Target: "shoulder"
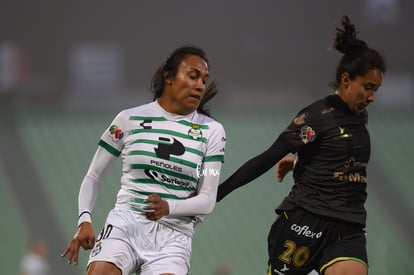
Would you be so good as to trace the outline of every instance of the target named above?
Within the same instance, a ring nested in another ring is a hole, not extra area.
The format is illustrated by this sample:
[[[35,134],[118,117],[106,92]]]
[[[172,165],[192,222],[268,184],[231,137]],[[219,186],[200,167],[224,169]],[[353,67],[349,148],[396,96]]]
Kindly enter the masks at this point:
[[[224,128],[222,124],[215,119],[213,118],[200,113],[197,113],[196,118],[194,122],[198,124],[204,125],[208,126],[209,129],[219,129],[223,131],[224,131]]]
[[[290,131],[294,131],[305,132],[312,131],[320,133],[324,131],[334,120],[335,115],[334,114],[336,111],[334,106],[328,100],[329,96],[317,100],[308,105],[299,111],[296,116],[291,122],[287,129]]]
[[[322,98],[315,101],[310,104],[302,109],[300,112],[310,111],[315,112],[322,111],[328,108],[329,108],[333,107],[329,100],[330,96],[329,96]]]
[[[147,112],[154,109],[155,102],[151,102],[149,103],[148,103],[134,107],[128,108],[121,111],[122,112],[126,114],[133,114]]]
[[[326,99],[326,96],[325,98],[319,99],[308,105],[300,110],[293,121],[294,124],[299,125],[306,123],[304,122],[306,121],[318,119],[322,116],[330,113],[334,111],[334,109],[329,103]]]
[[[150,102],[150,103],[145,104],[134,107],[128,108],[121,110],[118,114],[118,116],[126,117],[135,116],[147,115],[152,113],[155,109],[154,106],[154,102]]]

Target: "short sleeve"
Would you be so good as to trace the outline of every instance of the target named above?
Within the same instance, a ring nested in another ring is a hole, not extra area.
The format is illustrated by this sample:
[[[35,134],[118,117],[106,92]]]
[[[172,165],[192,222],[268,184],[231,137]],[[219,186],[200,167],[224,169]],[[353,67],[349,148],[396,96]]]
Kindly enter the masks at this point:
[[[124,138],[126,131],[126,126],[125,128],[126,121],[124,112],[120,112],[114,119],[110,125],[105,131],[102,135],[100,140],[99,145],[115,156],[119,156],[124,146]]]
[[[226,136],[225,131],[222,125],[221,124],[216,122],[213,128],[212,127],[212,132],[208,139],[207,144],[207,148],[206,155],[204,161],[205,162],[212,162],[217,161],[224,162],[225,149],[226,141]]]

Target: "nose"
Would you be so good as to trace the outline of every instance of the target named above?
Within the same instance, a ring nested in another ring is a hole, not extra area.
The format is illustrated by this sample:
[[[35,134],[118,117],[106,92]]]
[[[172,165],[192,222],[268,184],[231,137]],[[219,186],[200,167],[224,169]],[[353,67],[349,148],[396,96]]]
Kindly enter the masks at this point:
[[[369,103],[371,103],[375,101],[375,94],[376,93],[372,92],[368,95],[367,101],[368,100]]]
[[[201,93],[202,92],[204,91],[204,88],[200,87],[196,87],[196,90]]]
[[[198,92],[203,92],[205,89],[205,84],[203,80],[202,79],[198,79],[200,80],[197,80],[196,89]]]

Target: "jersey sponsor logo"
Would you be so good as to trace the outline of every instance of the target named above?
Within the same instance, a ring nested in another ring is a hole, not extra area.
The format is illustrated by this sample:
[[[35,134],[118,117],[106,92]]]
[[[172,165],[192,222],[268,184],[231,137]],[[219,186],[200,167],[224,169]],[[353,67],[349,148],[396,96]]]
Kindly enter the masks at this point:
[[[111,139],[115,142],[117,142],[123,138],[124,134],[122,130],[116,125],[111,125],[109,129],[109,135]]]
[[[182,167],[177,166],[167,163],[160,161],[155,160],[151,160],[150,163],[159,167],[160,167],[171,170],[178,172],[182,172]]]
[[[309,126],[303,126],[301,129],[301,131],[300,136],[303,143],[306,144],[315,140],[316,136],[316,132]]]
[[[349,172],[348,173],[337,171],[339,172],[334,172],[333,175],[335,179],[341,182],[352,182],[363,183],[367,183],[367,179],[362,173],[357,171]],[[368,165],[368,163],[366,162],[361,162],[357,161],[354,157],[350,157],[348,161],[345,162],[344,167],[347,169],[357,170],[356,169],[365,171],[365,169]]]
[[[351,172],[347,173],[339,172],[334,172],[334,178],[342,182],[352,182],[363,183],[367,183],[367,180],[365,176],[361,175],[361,173],[357,172]]]
[[[224,153],[225,152],[225,148],[223,146],[219,151],[220,153]],[[222,142],[226,142],[226,138],[223,136],[221,139]]]
[[[152,120],[146,119],[144,121],[139,124],[142,128],[143,126],[143,129],[152,129],[152,126],[150,125],[145,125],[147,124],[151,124],[152,122]]]
[[[168,176],[163,174],[159,174],[158,172],[148,169],[145,169],[144,171],[147,176],[154,180],[162,182],[176,185],[180,186],[189,187],[191,186],[191,183],[186,181],[171,177]]]
[[[154,149],[155,152],[158,158],[160,158],[168,160],[170,159],[170,155],[177,155],[175,156],[183,155],[185,152],[185,148],[183,144],[174,138],[173,137],[171,141],[171,138],[159,137],[159,141],[164,143],[159,143],[157,148]]]
[[[202,132],[200,127],[201,126],[197,124],[193,124],[188,132],[188,136],[192,137],[193,139],[197,140],[202,138]]]
[[[316,238],[317,239],[321,237],[322,236],[322,232],[319,232],[317,233],[310,230],[309,226],[306,225],[302,226],[295,224],[294,223],[291,227],[291,230],[297,233],[298,237],[299,236],[301,235],[312,239]]]
[[[335,109],[332,107],[330,107],[321,111],[321,114],[324,115],[328,114],[334,111]]]
[[[308,113],[304,112],[306,113],[303,113],[297,116],[293,121],[294,124],[297,125],[303,125],[305,123],[305,119],[308,115]]]
[[[338,126],[339,132],[339,136],[337,136],[333,139],[347,138],[352,137],[352,134],[346,133],[345,132],[345,128],[339,127]]]
[[[354,157],[350,157],[348,161],[347,162],[346,161],[344,165],[346,168],[351,167],[367,167],[368,165],[368,163],[366,162],[362,162],[356,161]]]

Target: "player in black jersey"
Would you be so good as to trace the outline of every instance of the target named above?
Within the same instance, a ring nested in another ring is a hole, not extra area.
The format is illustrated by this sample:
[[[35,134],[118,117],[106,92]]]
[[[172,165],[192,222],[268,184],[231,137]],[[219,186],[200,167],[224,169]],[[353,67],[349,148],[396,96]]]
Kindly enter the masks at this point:
[[[229,193],[255,179],[267,171],[285,156],[291,153],[297,154],[297,161],[294,170],[294,184],[289,194],[276,209],[278,217],[271,228],[268,237],[268,275],[308,274],[313,269],[324,275],[346,274],[359,275],[367,274],[368,268],[365,233],[366,212],[365,207],[367,179],[366,170],[370,155],[370,141],[367,125],[367,106],[374,101],[375,94],[382,82],[386,67],[383,57],[363,41],[357,38],[357,32],[347,16],[343,16],[341,21],[342,27],[336,27],[336,34],[332,48],[343,54],[336,71],[336,78],[331,84],[335,93],[317,101],[302,109],[269,149],[246,162],[238,170],[219,186],[217,201],[221,200]]]

